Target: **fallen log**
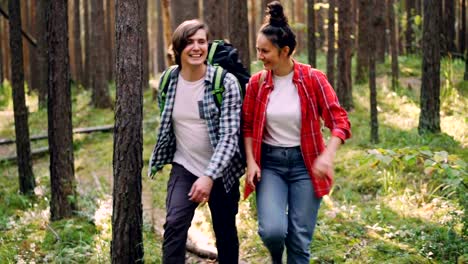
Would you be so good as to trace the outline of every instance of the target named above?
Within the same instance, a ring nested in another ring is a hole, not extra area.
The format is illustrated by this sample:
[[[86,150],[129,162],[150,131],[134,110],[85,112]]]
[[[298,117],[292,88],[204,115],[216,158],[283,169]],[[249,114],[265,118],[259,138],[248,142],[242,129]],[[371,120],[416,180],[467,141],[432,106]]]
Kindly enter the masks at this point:
[[[31,154],[32,158],[36,158],[44,155],[49,153],[49,151],[48,147],[42,147],[44,148],[35,149],[37,150],[32,150]],[[9,156],[1,158],[0,157],[0,162],[6,162],[4,161],[11,162],[16,162],[17,160],[17,156],[15,155],[11,155],[13,156]]]

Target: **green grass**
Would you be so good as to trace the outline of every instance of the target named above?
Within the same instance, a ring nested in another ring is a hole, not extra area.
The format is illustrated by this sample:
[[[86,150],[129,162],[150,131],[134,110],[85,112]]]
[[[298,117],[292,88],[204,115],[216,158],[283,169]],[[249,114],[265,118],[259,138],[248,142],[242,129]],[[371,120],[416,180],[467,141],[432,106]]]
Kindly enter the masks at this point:
[[[353,91],[355,108],[349,115],[352,125],[353,137],[341,148],[336,157],[335,184],[331,193],[323,202],[311,250],[313,263],[457,263],[468,262],[467,174],[466,163],[468,159],[466,129],[468,82],[462,80],[464,63],[457,60],[443,59],[441,66],[442,101],[441,108],[442,134],[420,136],[417,131],[419,111],[418,87],[401,86],[396,92],[390,89],[390,61],[378,66],[379,144],[370,144],[369,105],[369,90],[366,84],[353,85]],[[79,210],[73,218],[51,223],[48,218],[49,188],[48,156],[34,160],[34,168],[39,194],[35,197],[24,197],[18,193],[18,180],[16,164],[0,163],[0,263],[34,262],[71,263],[109,263],[111,232],[113,135],[109,133],[74,134],[75,174],[77,180]],[[149,200],[154,208],[163,215],[169,166],[153,181],[146,177],[147,163],[156,139],[159,112],[149,90],[144,93],[143,158],[143,187],[150,191]],[[249,263],[269,263],[268,253],[257,234],[255,196],[240,202],[238,229],[241,246],[241,258]],[[91,93],[81,88],[72,87],[74,128],[112,124],[115,114],[110,110],[95,109],[90,106]],[[146,263],[161,263],[161,235],[153,229],[151,220],[146,214],[143,227],[145,259]],[[0,110],[3,115],[0,124],[0,137],[14,138],[13,116],[6,113],[13,110],[7,82],[0,92]],[[30,111],[29,120],[31,135],[47,133],[47,111],[37,109],[37,96],[33,94],[26,97]],[[399,57],[402,80],[420,80],[421,60],[419,56]],[[317,67],[324,72],[326,64],[325,54],[319,53]],[[47,140],[32,143],[32,149],[47,145]],[[253,62],[253,72],[260,70],[262,64]],[[115,97],[115,84],[110,84],[111,95]],[[306,61],[306,55],[298,54],[299,61]]]

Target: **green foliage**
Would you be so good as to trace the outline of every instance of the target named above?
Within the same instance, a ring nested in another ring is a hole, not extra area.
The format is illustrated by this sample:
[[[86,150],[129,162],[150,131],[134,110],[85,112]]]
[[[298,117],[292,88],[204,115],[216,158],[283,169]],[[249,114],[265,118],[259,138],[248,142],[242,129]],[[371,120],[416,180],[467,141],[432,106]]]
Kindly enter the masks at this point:
[[[3,83],[2,84],[0,79],[0,110],[2,110],[9,107],[12,101],[12,91],[11,86],[7,81],[3,81]]]

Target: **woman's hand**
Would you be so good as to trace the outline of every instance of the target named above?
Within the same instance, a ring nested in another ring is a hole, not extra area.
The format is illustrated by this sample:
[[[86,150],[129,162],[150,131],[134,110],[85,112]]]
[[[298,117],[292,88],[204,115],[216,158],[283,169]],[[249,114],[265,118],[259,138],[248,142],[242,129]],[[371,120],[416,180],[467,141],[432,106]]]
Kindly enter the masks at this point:
[[[317,157],[315,161],[312,169],[315,176],[320,179],[325,179],[331,170],[332,172],[333,170],[333,159],[331,155],[330,156],[326,150],[322,154]]]
[[[247,184],[253,189],[255,189],[256,186],[254,185],[257,183],[261,180],[261,174],[260,169],[256,162],[254,160],[247,162]]]

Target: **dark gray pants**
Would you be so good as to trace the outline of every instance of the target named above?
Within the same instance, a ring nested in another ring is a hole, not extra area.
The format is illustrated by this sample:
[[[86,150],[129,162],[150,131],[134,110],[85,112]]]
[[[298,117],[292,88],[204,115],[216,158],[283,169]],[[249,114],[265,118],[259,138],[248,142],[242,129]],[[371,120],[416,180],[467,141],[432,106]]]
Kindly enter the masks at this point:
[[[163,263],[168,264],[181,264],[185,263],[185,257],[187,234],[196,209],[199,204],[189,200],[188,194],[193,184],[198,178],[180,165],[174,162],[170,175],[167,188],[166,207],[166,221],[164,225],[163,258]],[[239,246],[235,218],[238,211],[238,202],[240,197],[239,190],[239,181],[234,185],[228,194],[226,192],[221,177],[214,182],[208,203],[211,213],[213,227],[216,239],[216,245],[218,252],[218,260],[220,264],[233,264],[238,263],[239,251]]]

